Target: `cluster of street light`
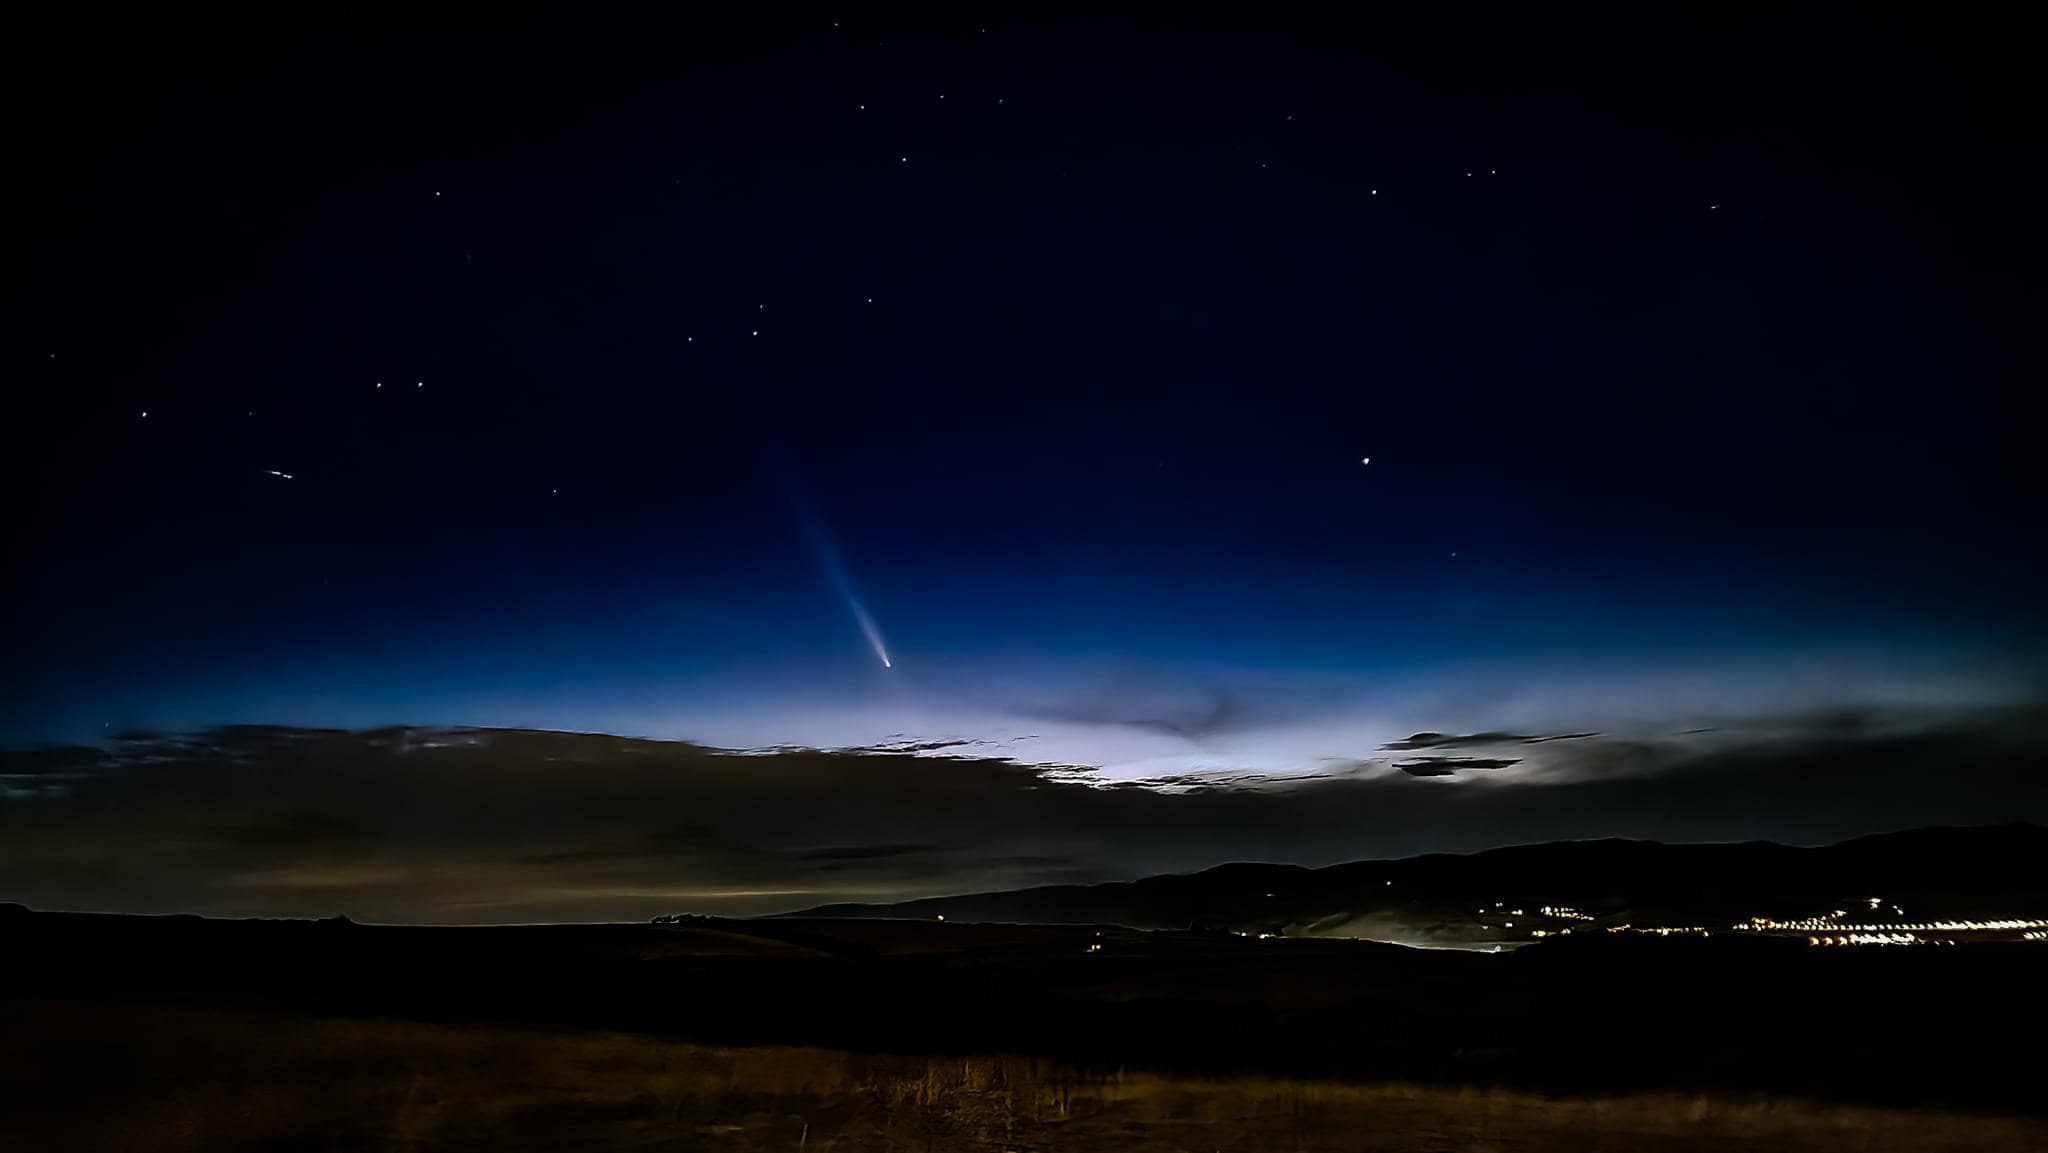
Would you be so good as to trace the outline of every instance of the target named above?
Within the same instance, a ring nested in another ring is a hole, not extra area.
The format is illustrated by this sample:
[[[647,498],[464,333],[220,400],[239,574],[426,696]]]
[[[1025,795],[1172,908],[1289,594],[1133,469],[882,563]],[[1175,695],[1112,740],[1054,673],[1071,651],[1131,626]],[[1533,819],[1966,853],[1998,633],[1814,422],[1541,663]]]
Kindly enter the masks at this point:
[[[2005,932],[2048,929],[2048,920],[2013,919],[1977,920],[1949,920],[1881,924],[1845,923],[1839,919],[1844,915],[1839,911],[1830,916],[1788,921],[1757,917],[1736,925],[1735,929],[1765,932],[1802,932],[1823,931],[1837,933],[1963,932]]]
[[[1809,936],[1808,945],[1821,946],[1857,946],[1870,945],[1885,946],[1922,944],[1922,940],[1913,934],[1896,932],[1850,932],[1823,936]]]
[[[2027,941],[2048,941],[2048,920],[2010,917],[1986,919],[1948,919],[1877,922],[1852,919],[1849,909],[1834,909],[1821,915],[1783,920],[1761,915],[1733,925],[1732,930],[1754,934],[1806,934],[1813,945],[1899,945],[1955,943],[1946,936],[1956,934],[2018,933]],[[1716,928],[1705,926],[1638,926],[1625,922],[1604,926],[1606,932],[1660,936],[1711,936]],[[1592,922],[1599,919],[1574,906],[1545,904],[1536,910],[1540,916],[1554,920]],[[1522,916],[1524,909],[1508,909],[1504,901],[1476,911],[1482,916]],[[1884,907],[1903,919],[1903,909],[1878,897],[1858,899],[1873,913]],[[1572,928],[1528,928],[1529,937],[1536,939],[1572,934]],[[1513,929],[1513,920],[1500,922],[1500,928]]]

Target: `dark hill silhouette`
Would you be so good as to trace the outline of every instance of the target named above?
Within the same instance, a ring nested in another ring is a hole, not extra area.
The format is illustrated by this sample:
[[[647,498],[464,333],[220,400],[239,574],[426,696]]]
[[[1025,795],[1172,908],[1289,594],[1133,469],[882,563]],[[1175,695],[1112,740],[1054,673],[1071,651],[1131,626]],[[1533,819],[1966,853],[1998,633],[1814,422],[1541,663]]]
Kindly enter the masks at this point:
[[[1190,874],[1154,876],[1131,882],[1043,887],[880,904],[835,904],[789,915],[846,918],[924,918],[1033,924],[1114,924],[1147,929],[1217,928],[1243,932],[1368,936],[1422,943],[1484,944],[1521,941],[1557,920],[1536,915],[1543,906],[1573,908],[1603,923],[1654,926],[1724,925],[1753,916],[1802,918],[1875,897],[1902,916],[1987,917],[2040,913],[2048,908],[2048,828],[2018,825],[1924,829],[1875,835],[1824,847],[1798,847],[1766,842],[1680,844],[1614,839],[1513,846],[1470,854],[1355,862],[1313,869],[1290,865],[1233,863]],[[1520,934],[1504,924],[1524,909]]]

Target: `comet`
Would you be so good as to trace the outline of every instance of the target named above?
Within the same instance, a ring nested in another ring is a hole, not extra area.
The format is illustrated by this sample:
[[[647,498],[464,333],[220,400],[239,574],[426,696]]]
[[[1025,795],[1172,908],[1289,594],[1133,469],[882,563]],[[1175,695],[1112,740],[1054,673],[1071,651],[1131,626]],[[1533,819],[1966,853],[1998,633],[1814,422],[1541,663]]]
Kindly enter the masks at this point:
[[[892,669],[893,665],[878,625],[859,599],[850,575],[829,538],[824,533],[822,525],[814,522],[810,525],[812,543],[821,565],[841,596],[865,638],[885,669]]]
[[[829,531],[815,512],[796,481],[792,477],[788,482],[791,501],[805,536],[821,568],[843,600],[858,627],[884,669],[893,669],[893,663],[879,626],[861,601],[854,581]]]

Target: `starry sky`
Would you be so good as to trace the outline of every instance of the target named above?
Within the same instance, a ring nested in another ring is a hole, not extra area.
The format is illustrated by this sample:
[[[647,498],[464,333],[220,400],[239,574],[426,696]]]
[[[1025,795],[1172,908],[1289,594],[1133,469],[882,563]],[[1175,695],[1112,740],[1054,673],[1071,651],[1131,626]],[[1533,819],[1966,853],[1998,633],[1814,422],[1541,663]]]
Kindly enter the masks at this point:
[[[2038,18],[2024,13],[1432,6],[1355,15],[1063,19],[1038,12],[688,14],[625,4],[594,11],[289,13],[231,7],[90,21],[45,12],[9,46],[16,208],[7,314],[9,567],[0,744],[108,749],[127,734],[245,725],[545,728],[677,740],[723,749],[858,749],[1047,767],[1043,780],[1137,782],[1168,794],[1351,774],[1440,795],[1593,773],[1582,732],[1652,742],[1707,730],[1768,741],[1856,719],[1889,731],[2029,710],[2043,688],[2038,424],[2022,416],[2037,373],[2042,166],[2030,140]],[[1794,835],[1805,818],[1764,795],[1688,833]],[[1565,831],[1651,829],[1642,801]],[[2026,817],[2039,795],[2022,789],[1970,810]],[[1960,785],[1924,779],[1881,824]],[[1494,820],[1445,845],[1540,832]],[[1332,836],[1315,853],[1340,858],[1384,843]],[[1227,851],[1202,840],[1147,866]],[[1488,740],[1402,749],[1427,732]],[[1285,839],[1227,849],[1285,856]]]

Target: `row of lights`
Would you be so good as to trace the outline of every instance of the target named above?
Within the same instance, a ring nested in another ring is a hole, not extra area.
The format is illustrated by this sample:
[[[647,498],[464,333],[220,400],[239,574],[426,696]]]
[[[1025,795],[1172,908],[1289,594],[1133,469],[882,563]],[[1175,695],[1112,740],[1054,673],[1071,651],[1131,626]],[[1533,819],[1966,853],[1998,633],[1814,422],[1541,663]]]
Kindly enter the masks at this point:
[[[1810,931],[1821,930],[1852,933],[1994,931],[2006,931],[2048,929],[2048,920],[2003,919],[1986,921],[1973,920],[1918,922],[1899,924],[1843,924],[1833,916],[1795,921],[1778,921],[1765,918],[1752,918],[1749,922],[1735,925],[1735,929],[1762,931]]]
[[[1811,946],[1883,946],[1914,945],[1923,943],[1920,938],[1910,933],[1892,932],[1851,932],[1824,936],[1810,936],[1807,943]]]

